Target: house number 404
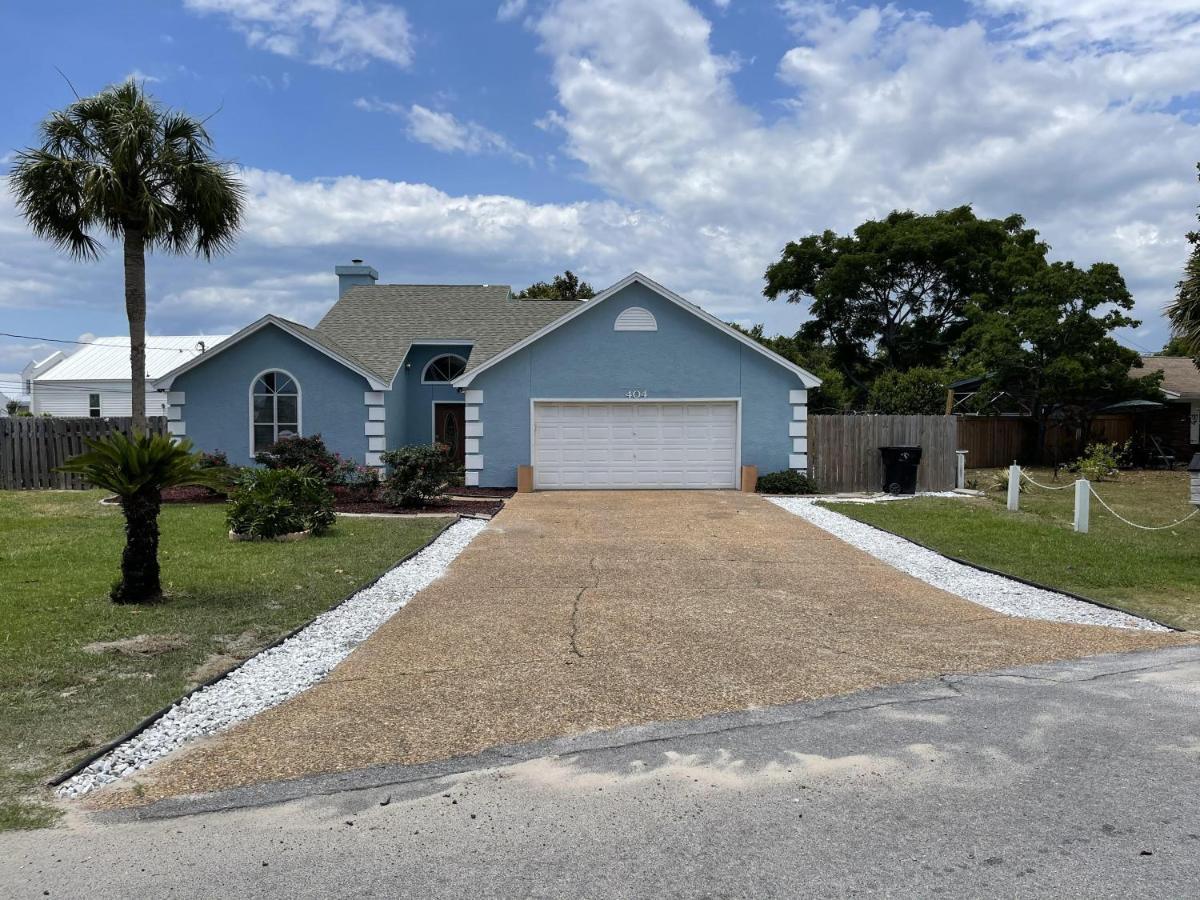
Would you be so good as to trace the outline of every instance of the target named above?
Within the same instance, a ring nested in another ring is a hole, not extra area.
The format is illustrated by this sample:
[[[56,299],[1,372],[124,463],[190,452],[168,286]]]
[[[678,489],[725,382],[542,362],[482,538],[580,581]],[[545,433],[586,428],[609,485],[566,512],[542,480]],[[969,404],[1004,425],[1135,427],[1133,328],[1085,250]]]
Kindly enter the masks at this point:
[[[627,390],[624,396],[628,399],[644,399],[648,396],[646,390],[642,389]]]

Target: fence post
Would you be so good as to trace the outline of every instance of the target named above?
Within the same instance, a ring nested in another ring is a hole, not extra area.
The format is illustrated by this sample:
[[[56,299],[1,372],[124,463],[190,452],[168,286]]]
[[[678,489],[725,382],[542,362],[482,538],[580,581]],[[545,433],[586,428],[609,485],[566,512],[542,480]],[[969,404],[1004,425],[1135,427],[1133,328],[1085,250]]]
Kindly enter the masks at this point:
[[[1080,479],[1075,482],[1075,496],[1074,531],[1081,533],[1087,533],[1089,529],[1090,493],[1090,482],[1085,479]]]
[[[962,489],[966,487],[966,479],[965,474],[966,462],[966,458],[968,451],[964,450],[956,450],[957,461],[956,476],[956,488]]]
[[[1021,471],[1019,465],[1014,462],[1009,469],[1009,474],[1007,496],[1007,510],[1016,512],[1019,508],[1019,496]]]

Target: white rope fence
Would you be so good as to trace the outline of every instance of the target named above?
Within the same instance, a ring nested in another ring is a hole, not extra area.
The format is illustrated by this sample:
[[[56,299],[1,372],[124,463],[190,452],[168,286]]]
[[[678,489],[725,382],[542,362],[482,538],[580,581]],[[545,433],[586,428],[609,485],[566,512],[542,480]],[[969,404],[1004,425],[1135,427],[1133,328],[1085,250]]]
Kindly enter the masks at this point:
[[[1173,528],[1196,516],[1200,511],[1199,506],[1186,516],[1170,524],[1154,526],[1148,526],[1133,522],[1125,518],[1118,513],[1089,485],[1089,491],[1109,513],[1122,522],[1132,527],[1147,531],[1155,531]]]
[[[1007,506],[1010,511],[1017,511],[1019,507],[1020,484],[1022,480],[1038,488],[1051,491],[1075,489],[1074,529],[1078,532],[1085,533],[1089,530],[1090,508],[1090,498],[1094,497],[1106,511],[1119,521],[1131,527],[1145,531],[1159,531],[1175,528],[1200,514],[1200,505],[1187,515],[1169,524],[1157,525],[1145,525],[1129,520],[1114,510],[1095,490],[1087,479],[1078,479],[1070,484],[1062,485],[1049,485],[1038,482],[1022,470],[1015,462],[1009,469],[1007,500]]]

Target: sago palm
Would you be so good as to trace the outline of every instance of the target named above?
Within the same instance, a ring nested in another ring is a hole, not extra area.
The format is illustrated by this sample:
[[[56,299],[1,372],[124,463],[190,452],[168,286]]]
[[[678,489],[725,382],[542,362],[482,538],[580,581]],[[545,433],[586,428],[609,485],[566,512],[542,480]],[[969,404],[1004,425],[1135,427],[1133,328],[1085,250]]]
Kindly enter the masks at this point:
[[[120,581],[114,586],[111,596],[118,603],[135,603],[156,600],[161,593],[158,553],[159,535],[158,520],[161,504],[160,492],[165,488],[190,485],[220,487],[224,476],[223,470],[203,467],[201,455],[185,440],[177,443],[167,435],[136,433],[131,438],[119,431],[104,438],[87,441],[88,451],[73,458],[60,467],[62,471],[76,474],[92,485],[111,491],[119,498],[125,521],[126,544],[122,556]]]
[[[20,152],[8,179],[18,207],[33,231],[79,259],[95,260],[103,249],[98,234],[123,244],[125,306],[129,323],[133,419],[136,430],[145,429],[145,254],[148,249],[210,258],[230,246],[240,226],[244,192],[230,165],[211,158],[212,143],[202,122],[157,104],[133,79],[51,113],[40,125],[41,146]]]

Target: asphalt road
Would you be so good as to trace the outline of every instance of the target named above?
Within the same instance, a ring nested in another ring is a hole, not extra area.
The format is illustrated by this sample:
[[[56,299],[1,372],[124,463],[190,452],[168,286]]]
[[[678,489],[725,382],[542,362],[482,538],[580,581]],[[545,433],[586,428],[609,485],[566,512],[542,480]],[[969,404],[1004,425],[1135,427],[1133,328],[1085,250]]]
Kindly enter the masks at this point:
[[[7,897],[316,897],[947,896],[1195,897],[1200,885],[1200,648],[1182,648],[1024,668],[1002,674],[955,676],[824,701],[595,734],[568,741],[515,747],[452,763],[390,768],[242,790],[194,802],[166,801],[138,814],[74,817],[64,829],[0,836],[0,895]]]

